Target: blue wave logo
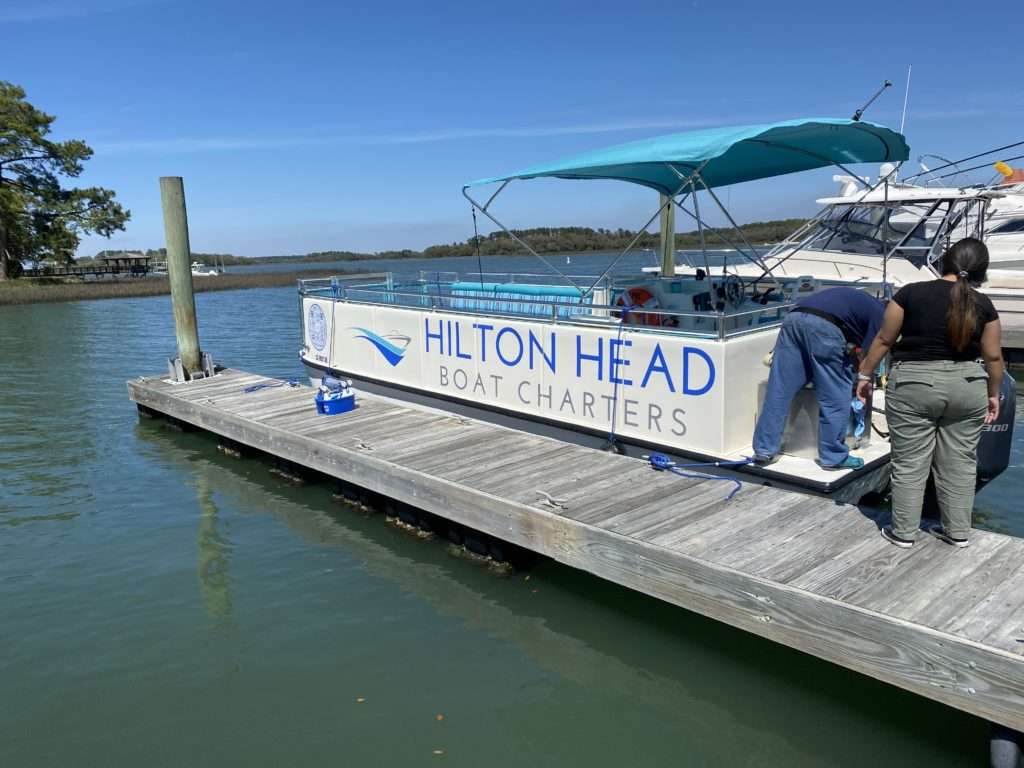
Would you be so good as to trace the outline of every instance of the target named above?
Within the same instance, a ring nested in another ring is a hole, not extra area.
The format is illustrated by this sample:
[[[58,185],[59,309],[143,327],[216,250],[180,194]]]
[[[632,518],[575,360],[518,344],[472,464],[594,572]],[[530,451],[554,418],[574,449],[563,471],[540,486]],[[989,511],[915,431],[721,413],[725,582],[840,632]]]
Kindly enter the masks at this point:
[[[358,332],[355,338],[362,338],[374,345],[391,366],[397,366],[403,359],[411,340],[409,336],[392,332],[383,336],[377,334],[363,327],[351,327],[350,329]]]

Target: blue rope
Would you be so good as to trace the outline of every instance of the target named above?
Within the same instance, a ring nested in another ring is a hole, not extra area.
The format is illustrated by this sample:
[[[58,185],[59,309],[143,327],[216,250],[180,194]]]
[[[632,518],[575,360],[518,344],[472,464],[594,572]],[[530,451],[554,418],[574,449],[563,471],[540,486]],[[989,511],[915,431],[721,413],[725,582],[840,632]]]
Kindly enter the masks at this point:
[[[244,393],[250,393],[268,388],[273,388],[283,386],[296,387],[300,385],[297,379],[292,379],[287,381],[281,381],[274,383],[265,382],[252,385],[244,388]]]
[[[691,479],[726,481],[734,483],[734,487],[724,500],[730,501],[742,487],[742,483],[735,478],[717,476],[699,472],[684,472],[682,468],[742,466],[752,463],[753,459],[749,457],[739,460],[732,460],[694,463],[678,465],[667,456],[656,452],[648,457],[652,468],[659,471],[667,470],[678,476]]]

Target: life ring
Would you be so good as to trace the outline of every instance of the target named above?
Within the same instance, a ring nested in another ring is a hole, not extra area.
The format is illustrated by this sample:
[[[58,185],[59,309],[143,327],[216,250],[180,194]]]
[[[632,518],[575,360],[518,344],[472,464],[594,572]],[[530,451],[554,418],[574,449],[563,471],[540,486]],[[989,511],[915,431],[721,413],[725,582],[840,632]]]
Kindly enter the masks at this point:
[[[629,307],[628,311],[622,313],[623,321],[628,324],[651,326],[662,326],[662,315],[639,311],[643,309],[657,309],[660,305],[656,297],[648,290],[642,287],[633,287],[624,290],[616,299],[615,305],[619,307]]]

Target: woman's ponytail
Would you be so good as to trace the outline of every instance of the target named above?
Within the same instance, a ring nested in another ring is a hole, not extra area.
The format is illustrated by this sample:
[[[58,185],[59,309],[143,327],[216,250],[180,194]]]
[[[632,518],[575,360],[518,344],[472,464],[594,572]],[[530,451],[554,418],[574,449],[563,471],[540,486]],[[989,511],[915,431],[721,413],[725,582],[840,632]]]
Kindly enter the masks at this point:
[[[952,346],[956,351],[961,352],[968,346],[974,333],[977,321],[974,301],[968,281],[966,271],[960,271],[956,282],[952,290],[947,321],[947,329]]]
[[[957,279],[952,289],[947,319],[947,330],[951,344],[956,351],[961,352],[970,344],[975,332],[978,318],[976,305],[970,284],[984,282],[989,261],[988,249],[983,242],[974,238],[966,238],[959,241],[946,252],[943,259],[943,275],[956,275]]]

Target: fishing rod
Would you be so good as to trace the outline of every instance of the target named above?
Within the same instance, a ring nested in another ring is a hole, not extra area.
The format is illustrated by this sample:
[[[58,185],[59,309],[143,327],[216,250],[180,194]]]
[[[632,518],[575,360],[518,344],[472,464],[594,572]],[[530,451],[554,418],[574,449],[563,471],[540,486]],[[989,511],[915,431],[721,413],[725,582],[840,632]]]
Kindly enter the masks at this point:
[[[987,162],[968,168],[948,173],[934,178],[941,179],[980,169],[989,167],[992,164]],[[1000,162],[1004,162],[1004,163],[1020,159],[1024,159],[1024,154],[1020,154],[1012,157],[1006,158]]]
[[[935,168],[920,172],[903,180],[906,182],[924,175],[927,173],[934,173],[945,168],[958,165],[962,163],[1009,149],[1024,145],[1024,141],[1019,141],[990,150],[965,157],[955,161],[948,161],[943,165],[938,166]],[[975,170],[985,165],[970,169],[965,170]],[[1020,159],[1016,157],[1008,160]],[[947,176],[956,174],[946,174]],[[946,178],[944,176],[937,178]]]
[[[859,121],[863,114],[870,106],[884,91],[886,89],[892,86],[892,82],[890,80],[886,79],[883,84],[862,107],[856,110],[852,117],[852,121]]]

